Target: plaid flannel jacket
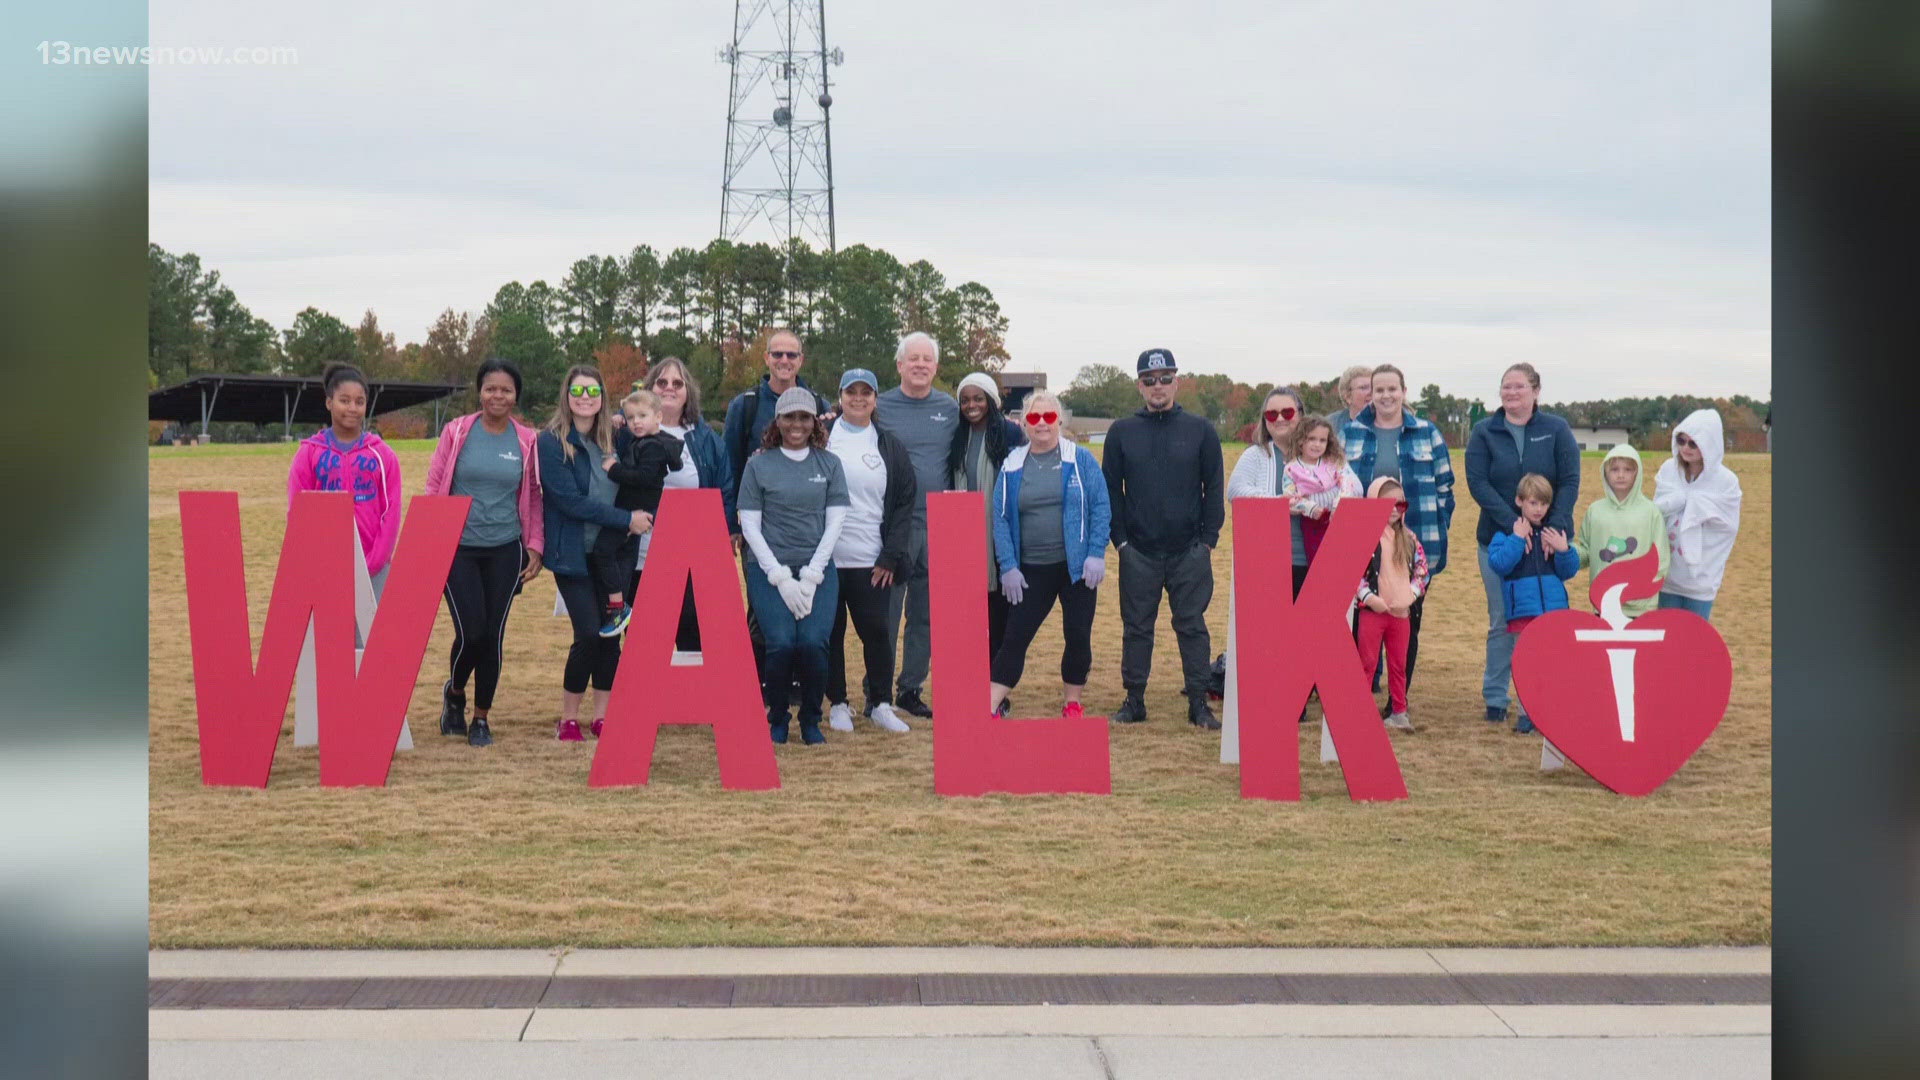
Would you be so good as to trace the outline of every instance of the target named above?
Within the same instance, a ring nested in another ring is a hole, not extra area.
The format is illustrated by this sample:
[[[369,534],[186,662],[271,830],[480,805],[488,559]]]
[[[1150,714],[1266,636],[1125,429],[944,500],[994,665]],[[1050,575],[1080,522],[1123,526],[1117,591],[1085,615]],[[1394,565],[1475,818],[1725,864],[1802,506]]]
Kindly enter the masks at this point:
[[[1406,521],[1425,549],[1430,575],[1438,575],[1447,565],[1448,535],[1455,506],[1453,491],[1454,475],[1448,447],[1438,427],[1405,409],[1398,449],[1402,486],[1410,503]],[[1366,489],[1372,483],[1377,454],[1373,408],[1368,406],[1344,425],[1342,436],[1347,461]]]

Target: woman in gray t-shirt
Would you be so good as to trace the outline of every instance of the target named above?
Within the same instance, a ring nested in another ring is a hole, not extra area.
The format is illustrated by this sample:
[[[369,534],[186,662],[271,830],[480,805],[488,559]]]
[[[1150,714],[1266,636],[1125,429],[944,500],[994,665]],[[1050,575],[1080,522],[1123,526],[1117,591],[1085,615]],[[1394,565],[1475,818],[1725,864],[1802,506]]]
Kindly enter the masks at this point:
[[[746,566],[747,599],[762,633],[765,649],[761,675],[772,741],[787,742],[791,688],[797,674],[800,687],[799,720],[805,744],[825,742],[819,726],[827,676],[828,642],[838,599],[838,577],[830,561],[851,501],[840,460],[826,448],[828,430],[817,415],[812,393],[796,386],[780,396],[774,422],[768,426],[760,449],[745,465],[736,504],[742,535],[753,556]]]

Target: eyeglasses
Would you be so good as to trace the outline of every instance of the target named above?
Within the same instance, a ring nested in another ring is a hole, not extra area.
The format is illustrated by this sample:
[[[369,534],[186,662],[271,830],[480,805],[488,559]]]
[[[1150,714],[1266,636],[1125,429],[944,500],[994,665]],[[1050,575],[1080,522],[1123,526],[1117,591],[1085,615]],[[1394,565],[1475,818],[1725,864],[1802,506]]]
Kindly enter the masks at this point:
[[[1264,412],[1264,419],[1269,422],[1276,422],[1282,420],[1292,420],[1297,414],[1297,410],[1291,407],[1284,407],[1277,409],[1269,409]]]
[[[1143,375],[1139,377],[1139,381],[1142,386],[1161,386],[1170,385],[1176,382],[1178,376],[1174,374],[1163,374],[1158,376],[1152,375]]]
[[[1692,447],[1696,445],[1693,440],[1683,434],[1674,436],[1676,445],[1684,447]]]
[[[663,378],[656,380],[653,384],[655,388],[670,389],[684,389],[687,384],[684,380],[678,379],[669,379]]]
[[[1037,426],[1043,424],[1053,424],[1058,421],[1059,415],[1056,411],[1046,411],[1044,412],[1030,412],[1025,415],[1026,423],[1030,426]]]
[[[796,350],[792,351],[780,350],[769,350],[768,354],[769,358],[776,359],[799,359],[802,355],[800,351]]]
[[[602,387],[596,384],[588,385],[581,385],[577,384],[569,387],[569,394],[574,397],[599,398],[602,394]]]

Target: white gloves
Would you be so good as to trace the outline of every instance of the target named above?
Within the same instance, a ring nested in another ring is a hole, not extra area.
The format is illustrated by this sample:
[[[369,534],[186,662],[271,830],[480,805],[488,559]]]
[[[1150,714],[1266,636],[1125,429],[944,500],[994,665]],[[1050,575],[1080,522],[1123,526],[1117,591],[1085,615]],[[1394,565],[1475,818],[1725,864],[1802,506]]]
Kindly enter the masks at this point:
[[[1026,584],[1024,576],[1017,567],[1003,573],[1000,577],[1001,591],[1010,604],[1017,604],[1021,602]]]
[[[803,593],[803,586],[786,566],[776,563],[772,570],[766,572],[770,584],[774,585],[785,605],[797,620],[804,618],[810,608],[810,597]]]
[[[810,613],[818,586],[824,582],[824,572],[810,565],[802,568],[798,576],[798,582],[802,597],[804,610],[797,613],[797,617],[804,618]]]
[[[1083,564],[1083,584],[1089,589],[1096,589],[1104,579],[1105,571],[1105,562],[1103,557],[1087,557]]]

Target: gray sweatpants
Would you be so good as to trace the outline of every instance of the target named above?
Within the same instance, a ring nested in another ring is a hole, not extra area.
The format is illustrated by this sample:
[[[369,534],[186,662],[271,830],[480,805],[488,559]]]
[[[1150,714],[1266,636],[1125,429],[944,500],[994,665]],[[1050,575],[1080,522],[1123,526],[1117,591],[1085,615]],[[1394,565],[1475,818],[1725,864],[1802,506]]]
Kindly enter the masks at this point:
[[[927,530],[924,524],[917,524],[912,528],[906,558],[897,570],[888,605],[888,627],[900,662],[896,683],[896,698],[919,694],[930,670],[930,611],[927,548]],[[906,619],[903,644],[901,626],[903,611]]]
[[[1162,591],[1166,592],[1181,656],[1184,688],[1191,700],[1206,701],[1211,661],[1210,636],[1204,617],[1214,591],[1210,552],[1197,542],[1183,554],[1163,557],[1141,552],[1130,544],[1119,551],[1119,600],[1123,624],[1122,679],[1127,690],[1144,690],[1150,676],[1155,630]]]

